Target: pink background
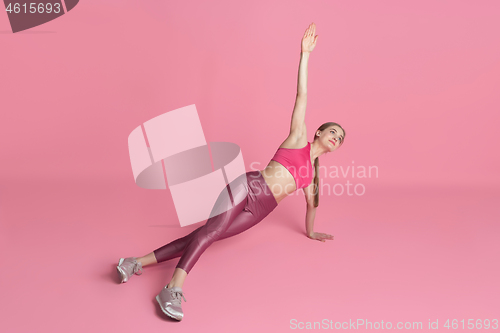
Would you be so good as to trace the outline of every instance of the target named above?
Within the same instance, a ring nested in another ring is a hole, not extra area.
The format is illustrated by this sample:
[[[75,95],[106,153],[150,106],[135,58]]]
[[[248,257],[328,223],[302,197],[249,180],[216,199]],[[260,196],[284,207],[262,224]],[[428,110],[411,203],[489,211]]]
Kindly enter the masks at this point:
[[[347,322],[363,319],[373,322],[422,322],[425,331],[429,321],[439,320],[439,331],[447,319],[499,319],[499,234],[500,160],[498,149],[500,62],[500,3],[496,1],[283,1],[82,1],[70,13],[38,27],[12,35],[6,13],[0,14],[0,117],[0,249],[4,260],[0,276],[2,329],[6,332],[175,331],[192,332],[283,332],[291,330],[290,320]],[[305,201],[301,191],[283,201],[263,222],[241,235],[213,244],[203,255],[185,282],[184,319],[180,324],[164,317],[153,298],[170,279],[177,260],[146,267],[143,276],[135,276],[125,285],[118,284],[115,267],[119,257],[142,256],[201,225],[180,228],[169,191],[144,190],[134,184],[126,138],[134,128],[153,117],[189,104],[196,104],[207,141],[231,141],[241,146],[247,170],[263,169],[287,135],[295,97],[301,38],[309,23],[317,23],[318,44],[309,61],[307,125],[309,142],[322,122],[336,121],[346,129],[346,142],[339,151],[320,157],[321,166],[378,166],[378,178],[323,178],[326,184],[362,183],[366,190],[365,195],[322,195],[315,219],[315,231],[333,234],[336,240],[323,243],[305,237]]]

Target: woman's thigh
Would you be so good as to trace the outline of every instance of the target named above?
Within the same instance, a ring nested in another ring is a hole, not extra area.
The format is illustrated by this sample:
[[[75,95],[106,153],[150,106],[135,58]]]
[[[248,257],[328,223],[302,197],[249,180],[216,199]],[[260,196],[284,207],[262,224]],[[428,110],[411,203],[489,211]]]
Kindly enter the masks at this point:
[[[254,226],[264,219],[268,214],[276,208],[277,203],[272,193],[265,182],[259,171],[246,173],[248,174],[248,183],[246,202],[244,209],[237,215],[229,226],[220,237],[220,239],[231,237],[244,231]]]
[[[259,223],[263,218],[255,215],[251,212],[247,210],[244,210],[239,213],[226,230],[220,237],[219,240],[227,238],[235,235],[247,230],[252,227]]]

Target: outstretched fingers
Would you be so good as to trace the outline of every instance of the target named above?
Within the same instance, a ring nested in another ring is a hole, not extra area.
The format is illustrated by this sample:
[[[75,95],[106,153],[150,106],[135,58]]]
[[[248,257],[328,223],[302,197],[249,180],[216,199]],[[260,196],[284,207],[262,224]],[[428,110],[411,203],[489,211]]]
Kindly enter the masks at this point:
[[[302,51],[305,52],[312,52],[315,48],[318,37],[318,35],[315,35],[315,30],[316,26],[315,26],[314,22],[310,24],[306,30],[302,39]]]
[[[322,239],[329,239],[333,240],[333,236],[328,234],[321,233],[319,234]]]
[[[311,36],[313,36],[315,32],[315,24],[313,23],[311,23],[306,30],[304,34],[304,37]]]

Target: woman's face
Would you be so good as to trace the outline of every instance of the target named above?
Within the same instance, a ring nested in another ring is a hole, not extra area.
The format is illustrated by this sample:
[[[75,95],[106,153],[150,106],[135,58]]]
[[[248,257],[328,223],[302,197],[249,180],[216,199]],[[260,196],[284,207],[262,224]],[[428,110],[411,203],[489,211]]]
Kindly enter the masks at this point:
[[[323,144],[324,145],[329,148],[330,152],[332,152],[337,149],[343,144],[344,138],[344,133],[342,129],[338,126],[334,125],[334,126],[329,127],[321,132],[320,133],[319,139]]]

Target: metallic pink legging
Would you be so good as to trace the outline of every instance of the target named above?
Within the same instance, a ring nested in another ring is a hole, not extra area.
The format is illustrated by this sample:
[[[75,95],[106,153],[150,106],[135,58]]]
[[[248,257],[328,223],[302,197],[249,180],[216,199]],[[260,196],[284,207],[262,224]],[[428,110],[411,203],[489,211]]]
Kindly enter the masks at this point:
[[[189,273],[203,252],[215,241],[230,237],[245,231],[258,223],[277,207],[277,202],[259,170],[242,174],[225,187],[231,195],[224,195],[225,191],[221,192],[205,225],[198,228],[186,236],[173,241],[153,251],[158,263],[177,257],[181,257],[176,267],[180,268]],[[215,210],[224,212],[218,215],[212,214]]]

